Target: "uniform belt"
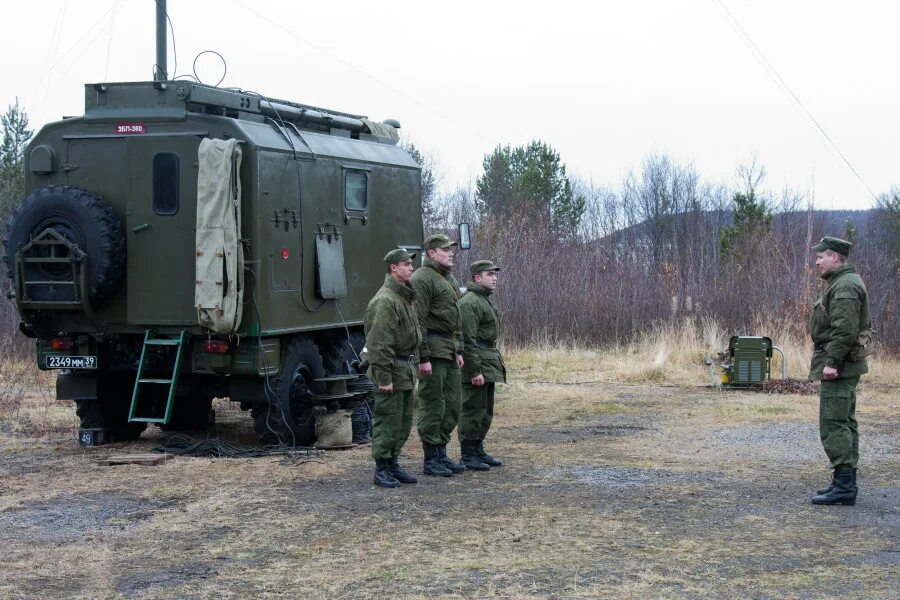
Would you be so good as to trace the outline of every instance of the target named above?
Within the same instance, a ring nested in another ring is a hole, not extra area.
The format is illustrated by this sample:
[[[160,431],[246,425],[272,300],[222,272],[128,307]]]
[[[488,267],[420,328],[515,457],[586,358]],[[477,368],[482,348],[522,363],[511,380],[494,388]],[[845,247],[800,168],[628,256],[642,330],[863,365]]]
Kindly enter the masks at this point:
[[[483,348],[489,348],[491,349],[496,348],[496,343],[497,342],[478,338],[476,340],[476,346]]]
[[[411,354],[410,355],[406,355],[397,354],[394,359],[399,362],[411,364],[415,364],[415,356]]]
[[[447,339],[453,339],[453,334],[451,333],[435,330],[429,329],[425,331],[427,336],[435,337],[439,337]]]

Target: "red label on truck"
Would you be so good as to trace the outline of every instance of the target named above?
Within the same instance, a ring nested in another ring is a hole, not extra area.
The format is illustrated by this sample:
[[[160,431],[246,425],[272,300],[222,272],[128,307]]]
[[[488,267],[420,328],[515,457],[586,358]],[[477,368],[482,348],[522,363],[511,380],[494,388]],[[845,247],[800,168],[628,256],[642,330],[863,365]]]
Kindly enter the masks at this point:
[[[146,133],[146,127],[145,123],[129,122],[117,122],[115,125],[115,134],[142,134]]]

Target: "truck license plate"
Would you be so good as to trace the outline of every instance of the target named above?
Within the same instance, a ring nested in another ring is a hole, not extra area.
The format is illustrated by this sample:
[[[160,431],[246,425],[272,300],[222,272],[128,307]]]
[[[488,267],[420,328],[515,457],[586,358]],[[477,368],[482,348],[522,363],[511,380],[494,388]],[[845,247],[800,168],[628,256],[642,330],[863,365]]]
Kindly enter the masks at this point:
[[[48,355],[46,358],[46,368],[51,369],[93,369],[97,368],[97,356],[68,356]]]

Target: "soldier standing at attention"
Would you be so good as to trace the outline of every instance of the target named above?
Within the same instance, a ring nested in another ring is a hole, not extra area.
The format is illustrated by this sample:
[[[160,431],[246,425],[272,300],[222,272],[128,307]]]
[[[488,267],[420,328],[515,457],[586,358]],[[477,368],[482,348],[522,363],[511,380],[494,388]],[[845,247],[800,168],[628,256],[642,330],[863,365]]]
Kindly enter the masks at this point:
[[[484,440],[491,426],[494,410],[495,384],[506,382],[506,368],[497,346],[500,324],[499,314],[492,296],[497,286],[499,268],[490,261],[481,260],[473,263],[470,268],[473,280],[467,284],[467,291],[459,302],[464,344],[464,365],[462,375],[463,398],[458,433],[462,450],[462,462],[467,468],[475,470],[488,470],[502,465],[502,461],[486,453],[484,447]]]
[[[414,301],[415,294],[409,282],[414,270],[412,260],[417,256],[402,249],[394,249],[383,258],[389,269],[383,285],[368,304],[364,319],[364,327],[369,366],[367,375],[377,386],[374,403],[372,453],[376,466],[374,481],[376,485],[392,488],[402,483],[417,483],[417,478],[402,469],[398,462],[398,456],[409,436],[412,424],[412,406],[416,376],[415,366],[418,362],[419,348],[421,341]]]
[[[857,384],[861,375],[868,372],[866,359],[873,333],[870,327],[869,308],[866,287],[852,265],[847,262],[852,243],[837,238],[825,237],[811,249],[816,252],[816,265],[822,278],[828,282],[827,289],[814,305],[810,321],[810,332],[814,346],[809,380],[821,380],[819,415],[820,438],[833,470],[832,484],[812,498],[812,503],[828,505],[840,504],[854,505],[857,497],[858,430],[855,415]]]
[[[460,298],[459,284],[450,271],[454,261],[453,247],[458,245],[443,234],[436,234],[424,239],[423,246],[426,256],[423,266],[413,274],[411,281],[414,291],[422,342],[419,367],[420,379],[418,395],[418,432],[423,445],[424,457],[423,473],[427,475],[449,477],[467,469],[448,457],[446,447],[458,422],[460,410],[460,369],[463,365],[462,348],[462,337],[457,303]]]

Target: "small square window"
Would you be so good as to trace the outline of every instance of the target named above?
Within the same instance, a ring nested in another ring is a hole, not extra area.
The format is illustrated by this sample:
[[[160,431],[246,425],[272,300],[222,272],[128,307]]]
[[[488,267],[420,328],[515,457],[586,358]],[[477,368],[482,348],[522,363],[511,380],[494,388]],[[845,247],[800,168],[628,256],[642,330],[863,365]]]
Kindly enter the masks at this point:
[[[349,210],[366,210],[367,206],[367,198],[368,176],[366,172],[352,171],[345,172],[345,207]]]
[[[155,213],[159,215],[173,215],[177,213],[179,206],[179,160],[177,155],[172,153],[159,153],[153,156],[153,208]]]

